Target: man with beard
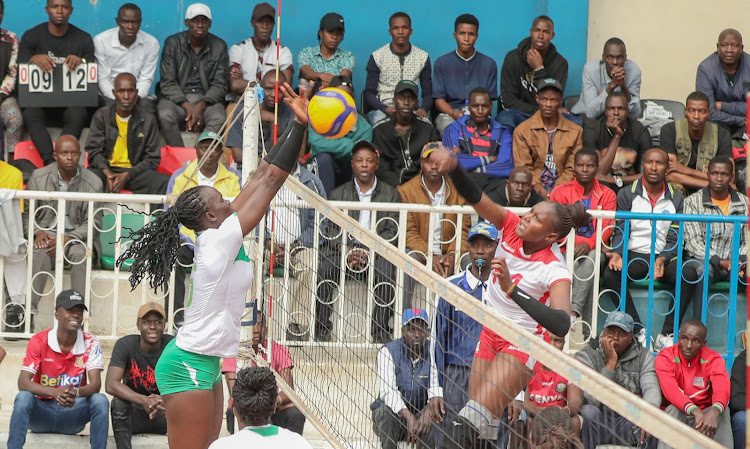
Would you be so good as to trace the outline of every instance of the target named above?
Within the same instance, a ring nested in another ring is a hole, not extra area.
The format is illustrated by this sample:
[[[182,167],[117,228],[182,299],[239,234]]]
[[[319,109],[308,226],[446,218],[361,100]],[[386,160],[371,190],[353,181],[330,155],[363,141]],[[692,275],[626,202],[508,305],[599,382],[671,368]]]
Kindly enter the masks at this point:
[[[424,309],[406,309],[403,314],[403,337],[386,344],[380,349],[377,359],[377,369],[380,393],[378,398],[371,405],[373,424],[373,429],[380,440],[382,449],[397,449],[399,440],[414,444],[418,448],[433,447],[433,428],[428,403],[428,390],[430,386],[430,345],[427,341],[429,335],[428,316]]]

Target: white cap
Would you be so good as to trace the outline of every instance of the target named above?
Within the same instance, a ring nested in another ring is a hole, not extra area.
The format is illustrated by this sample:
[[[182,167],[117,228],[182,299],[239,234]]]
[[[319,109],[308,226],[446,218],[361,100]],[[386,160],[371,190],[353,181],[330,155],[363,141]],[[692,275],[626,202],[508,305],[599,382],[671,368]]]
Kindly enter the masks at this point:
[[[190,5],[187,9],[185,19],[189,20],[201,15],[206,17],[210,20],[212,20],[211,12],[210,8],[206,5],[202,3],[195,3]]]

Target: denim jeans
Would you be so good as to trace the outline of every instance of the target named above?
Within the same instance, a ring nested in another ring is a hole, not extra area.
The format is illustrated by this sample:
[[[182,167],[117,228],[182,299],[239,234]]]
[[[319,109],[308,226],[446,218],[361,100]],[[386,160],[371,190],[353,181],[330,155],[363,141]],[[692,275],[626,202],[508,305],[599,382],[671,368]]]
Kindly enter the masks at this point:
[[[26,391],[20,391],[15,399],[9,428],[8,443],[8,449],[21,449],[25,443],[27,430],[37,433],[78,434],[90,420],[90,441],[92,449],[105,449],[107,445],[109,418],[108,410],[109,403],[105,395],[98,393],[88,397],[79,397],[73,407],[66,407],[59,405],[56,401],[39,399],[31,393]]]
[[[738,411],[731,415],[731,419],[734,443],[734,449],[745,449],[746,415],[746,411]]]

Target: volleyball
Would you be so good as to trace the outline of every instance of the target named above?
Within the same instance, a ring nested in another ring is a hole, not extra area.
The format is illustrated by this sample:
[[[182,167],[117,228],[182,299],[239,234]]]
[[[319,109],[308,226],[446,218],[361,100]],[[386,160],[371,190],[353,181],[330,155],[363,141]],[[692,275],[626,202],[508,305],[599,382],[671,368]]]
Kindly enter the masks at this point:
[[[339,138],[345,136],[352,128],[356,122],[357,113],[354,101],[348,93],[338,88],[329,88],[322,89],[309,101],[308,112],[308,117],[309,123],[314,131],[324,137],[331,139]]]

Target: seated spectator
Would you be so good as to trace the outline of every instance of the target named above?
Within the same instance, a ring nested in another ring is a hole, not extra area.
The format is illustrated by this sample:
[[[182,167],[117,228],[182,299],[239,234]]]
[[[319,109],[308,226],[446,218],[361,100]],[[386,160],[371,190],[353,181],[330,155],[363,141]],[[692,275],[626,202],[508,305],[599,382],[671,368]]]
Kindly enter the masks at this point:
[[[607,187],[599,183],[596,177],[599,166],[599,157],[597,152],[593,150],[582,149],[574,156],[574,164],[575,180],[555,187],[549,197],[550,201],[566,204],[580,202],[589,210],[600,210],[615,211],[617,199],[615,193]],[[598,247],[596,232],[597,226],[597,219],[593,218],[587,227],[576,230],[574,255],[575,259],[572,283],[572,313],[575,318],[581,317],[587,323],[591,323],[592,304],[595,262],[597,251],[602,251],[604,247]],[[601,243],[607,246],[612,230],[612,219],[602,221]],[[561,250],[566,250],[565,246],[561,245]]]
[[[494,201],[504,207],[530,207],[545,200],[532,188],[532,172],[525,166],[514,167],[507,180],[501,180],[499,187],[487,195]]]
[[[236,434],[220,438],[211,444],[209,449],[233,449],[239,447],[262,447],[266,449],[312,449],[312,445],[300,435],[277,425],[273,424],[273,416],[278,413],[277,388],[275,377],[269,368],[254,366],[240,370],[236,376],[236,382],[230,392],[233,399],[233,408],[242,429]]]
[[[741,34],[736,29],[725,29],[718,35],[717,50],[700,63],[697,70],[696,81],[696,90],[707,95],[710,112],[709,120],[728,127],[733,138],[742,139],[747,127],[745,122],[747,106],[746,94],[750,88],[750,55],[743,51],[743,43]]]
[[[710,111],[708,98],[703,92],[693,92],[687,97],[685,111],[686,118],[666,124],[661,128],[660,141],[661,146],[669,155],[669,168],[667,180],[671,183],[681,187],[686,193],[691,193],[708,185],[707,173],[709,161],[717,156],[732,157],[732,143],[730,134],[725,128],[708,121]]]
[[[396,12],[389,18],[389,32],[392,42],[383,46],[371,54],[366,67],[367,73],[364,101],[370,110],[367,115],[370,124],[374,124],[395,112],[394,98],[394,90],[399,81],[407,80],[420,84],[422,91],[422,103],[415,113],[423,118],[427,118],[433,104],[432,93],[432,81],[430,57],[427,52],[411,44],[410,39],[412,32],[410,16],[404,12]]]
[[[259,105],[262,136],[258,135],[257,147],[259,156],[271,149],[274,143],[275,97],[276,93],[275,86],[277,78],[275,71],[271,70],[264,75],[260,83],[264,91],[264,99]],[[242,104],[234,110],[235,115],[240,114],[240,118],[236,120],[228,132],[226,141],[226,145],[230,150],[237,165],[240,170],[243,160],[244,110]],[[278,96],[278,125],[276,131],[276,138],[280,137],[289,122],[294,119],[294,114],[284,101],[284,93],[279,89]],[[281,71],[278,79],[279,85],[289,81]]]
[[[105,192],[118,193],[122,190],[129,190],[134,193],[161,194],[165,191],[169,179],[168,175],[155,171],[161,159],[161,150],[158,143],[158,130],[155,116],[137,105],[138,96],[135,77],[127,72],[115,77],[115,104],[101,108],[96,112],[90,126],[86,149],[91,170],[100,178],[105,188]]]
[[[468,400],[469,388],[469,381],[474,354],[483,326],[441,297],[438,300],[432,330],[433,342],[431,358],[430,386],[428,391],[430,415],[438,424],[441,430],[435,434],[437,447],[442,439],[447,427],[456,417]],[[490,262],[494,257],[497,246],[498,230],[493,224],[481,220],[471,228],[467,238],[469,258],[472,264],[463,272],[450,276],[447,280],[473,296],[478,301],[482,303],[490,273]]]
[[[251,37],[232,46],[229,50],[228,56],[229,60],[229,85],[230,95],[234,98],[241,97],[248,85],[252,86],[261,82],[264,76],[270,72],[275,72],[277,49],[275,40],[271,38],[273,29],[275,24],[276,12],[275,8],[266,2],[256,4],[253,10],[250,23],[255,33]],[[291,80],[294,74],[292,53],[289,48],[282,45],[278,47],[279,59],[279,71],[284,74],[284,79]]]
[[[465,241],[458,245],[456,236],[460,227],[462,236],[467,235],[470,228],[470,218],[468,214],[463,216],[463,223],[457,223],[457,214],[435,214],[434,222],[430,225],[430,214],[409,212],[407,216],[406,243],[406,252],[424,264],[431,256],[431,266],[434,272],[446,278],[455,272],[456,259],[466,252],[467,246]],[[439,173],[437,162],[430,159],[432,151],[442,151],[444,147],[438,142],[433,142],[424,146],[420,163],[422,173],[397,188],[403,203],[422,204],[429,204],[433,206],[461,206],[466,204],[464,198],[459,195],[451,179]],[[414,290],[414,280],[409,277],[405,287],[404,309],[411,308],[412,294]],[[431,239],[432,247],[427,245]]]
[[[433,425],[428,406],[428,390],[430,386],[430,354],[429,329],[427,312],[422,309],[406,309],[403,314],[403,337],[386,344],[379,350],[377,361],[377,370],[379,381],[379,397],[371,404],[373,429],[379,440],[383,449],[396,449],[399,441],[414,442],[415,446],[421,449],[433,447]]]
[[[117,340],[113,349],[105,383],[106,392],[113,396],[111,406],[112,428],[117,449],[131,449],[132,434],[167,434],[167,422],[162,399],[154,379],[154,370],[162,352],[173,336],[164,333],[165,322],[167,318],[163,306],[151,300],[138,309],[136,325],[140,335],[135,334],[125,336]]]
[[[140,29],[142,21],[142,14],[140,8],[132,3],[126,3],[120,7],[116,20],[118,26],[105,31],[95,36],[94,40],[96,61],[98,65],[98,79],[100,106],[109,106],[115,103],[114,88],[115,78],[122,73],[129,73],[135,76],[138,96],[138,104],[154,115],[156,110],[155,96],[150,95],[159,56],[160,45],[156,38]]]
[[[631,184],[642,176],[640,172],[640,161],[644,152],[653,146],[649,132],[638,120],[632,119],[628,116],[628,103],[626,95],[622,92],[616,91],[607,96],[604,107],[604,117],[594,120],[584,120],[583,133],[583,148],[600,152],[599,170],[596,177],[616,192],[625,185]]]
[[[58,248],[58,242],[63,250],[65,260],[69,262],[71,286],[76,291],[86,295],[86,258],[91,257],[94,266],[98,266],[100,250],[98,231],[101,227],[101,214],[95,214],[91,239],[93,248],[87,248],[86,244],[88,237],[88,201],[67,201],[63,235],[58,237],[56,224],[58,219],[56,211],[57,201],[37,200],[34,220],[35,226],[33,230],[34,240],[32,259],[31,326],[33,331],[33,315],[37,315],[40,298],[39,292],[44,292],[48,276],[35,276],[41,272],[51,272]],[[57,139],[53,155],[55,162],[34,172],[27,186],[27,190],[51,192],[78,192],[101,193],[103,189],[102,183],[95,174],[79,165],[81,154],[80,144],[74,136],[62,135]],[[24,234],[29,235],[29,207],[26,199],[23,213]],[[98,205],[94,203],[92,207],[98,210]]]
[[[634,337],[634,320],[629,314],[619,311],[612,311],[608,315],[601,333],[598,339],[591,339],[587,345],[575,354],[575,358],[607,378],[656,407],[662,403],[662,397],[654,367],[654,358],[650,351],[638,344]],[[585,449],[594,449],[600,444],[613,444],[642,447],[647,435],[645,430],[637,428],[628,418],[620,415],[591,395],[573,384],[569,384],[568,403],[583,404],[581,411],[583,419],[581,435]]]
[[[440,112],[435,119],[435,126],[440,134],[451,124],[466,114],[470,91],[476,87],[483,87],[489,92],[491,101],[497,100],[497,65],[493,59],[477,51],[474,45],[478,37],[479,20],[471,14],[462,14],[455,19],[453,36],[457,44],[457,49],[443,55],[436,60],[434,70],[434,86],[433,95],[436,108]]]
[[[376,123],[373,128],[373,143],[380,151],[380,164],[377,174],[378,178],[394,187],[404,183],[415,177],[420,169],[419,162],[422,149],[428,142],[439,140],[439,135],[430,122],[416,115],[418,87],[414,82],[404,80],[399,82],[394,91],[394,104],[397,111],[388,118]]]
[[[236,170],[223,164],[220,160],[222,153],[222,144],[216,133],[204,131],[200,135],[195,148],[197,158],[186,166],[175,171],[169,180],[165,193],[177,197],[181,193],[193,187],[201,185],[212,186],[221,193],[223,198],[234,198],[239,194],[241,187],[241,174]],[[174,310],[175,316],[169,318],[178,326],[182,325],[185,294],[185,277],[186,271],[191,271],[193,262],[195,239],[195,232],[182,226],[180,230],[182,243],[177,252],[177,258],[179,263],[175,268],[174,301]],[[202,160],[209,148],[215,142],[217,142],[210,155],[206,157],[200,169],[196,174],[198,160]]]
[[[641,70],[632,60],[628,59],[625,44],[621,39],[614,37],[607,40],[604,46],[601,60],[595,60],[587,62],[584,67],[580,99],[571,109],[572,114],[583,114],[590,119],[598,119],[605,113],[605,103],[609,95],[614,92],[621,92],[626,100],[627,110],[627,116],[634,121],[640,118],[641,114],[640,98]]]
[[[730,390],[731,394],[729,404],[729,408],[731,412],[731,417],[734,445],[734,449],[745,449],[746,445],[746,350],[743,350],[734,360],[732,367],[730,381]]]
[[[612,250],[605,254],[610,258],[602,277],[602,289],[611,289],[617,298],[612,299],[615,304],[622,304],[622,269],[626,270],[629,279],[643,279],[652,274],[656,281],[665,276],[666,271],[679,271],[676,262],[670,263],[677,255],[677,240],[676,223],[669,220],[656,220],[656,247],[651,247],[652,235],[652,222],[648,220],[631,220],[628,240],[624,241],[624,220],[617,219],[613,231]],[[641,162],[643,178],[620,190],[617,195],[617,211],[624,211],[663,214],[682,213],[684,196],[665,181],[669,157],[662,149],[652,148],[645,152]],[[648,344],[645,327],[632,300],[631,292],[628,288],[625,293],[625,310],[635,321],[635,335],[639,343],[644,345]],[[622,256],[624,245],[628,245],[628,260],[624,262]],[[651,252],[655,254],[654,267],[649,266]]]
[[[561,408],[552,406],[546,408],[540,412],[529,432],[529,443],[532,449],[552,448],[557,449],[580,449],[581,443],[575,432],[572,420],[569,414]]]
[[[489,195],[500,186],[502,178],[507,178],[513,169],[512,134],[507,128],[503,127],[491,117],[492,101],[490,92],[482,87],[477,87],[470,92],[468,105],[469,115],[464,115],[447,127],[443,133],[442,139],[443,145],[453,151],[462,167],[467,170],[477,186]]]
[[[392,331],[390,323],[393,313],[392,307],[380,305],[391,304],[395,294],[395,267],[387,260],[375,254],[350,236],[345,246],[339,238],[326,239],[326,246],[323,251],[318,269],[317,298],[318,298],[315,337],[316,341],[331,341],[334,324],[331,319],[334,305],[333,292],[338,283],[341,270],[341,250],[346,252],[347,273],[367,273],[371,255],[374,259],[374,277],[373,281],[375,300],[373,313],[371,335],[374,342],[382,344],[392,339]],[[397,203],[401,201],[398,192],[390,185],[378,180],[375,174],[377,170],[379,155],[371,142],[361,141],[353,145],[351,165],[354,176],[353,180],[333,190],[329,198],[332,201],[347,201]],[[370,230],[373,218],[377,224],[375,231],[383,239],[395,244],[398,233],[398,212],[393,212],[348,210],[349,215]],[[341,229],[329,220],[327,234],[328,238],[340,235]]]
[[[706,346],[707,327],[697,319],[685,322],[680,328],[678,343],[661,351],[656,357],[655,366],[657,376],[666,404],[665,412],[672,417],[686,423],[728,449],[733,447],[733,441],[730,414],[726,409],[730,396],[730,380],[722,356]],[[661,440],[658,445],[659,449],[666,449],[671,447]]]
[[[530,37],[523,39],[516,48],[506,54],[501,71],[502,99],[502,106],[504,110],[499,112],[497,121],[512,130],[522,122],[535,113],[539,108],[537,100],[537,87],[541,81],[550,78],[557,80],[560,86],[561,96],[564,91],[568,75],[568,61],[557,52],[555,45],[551,43],[555,35],[554,30],[554,23],[550,17],[542,15],[534,19],[530,32]],[[565,108],[561,108],[562,113],[570,113]]]
[[[322,17],[317,35],[319,45],[305,48],[298,53],[299,78],[316,81],[320,80],[323,87],[327,87],[333,77],[339,75],[353,77],[353,72],[357,61],[351,51],[339,49],[339,45],[343,41],[345,28],[344,19],[339,13],[331,12]]]
[[[55,304],[56,328],[36,333],[28,343],[18,379],[18,393],[14,401],[8,436],[8,449],[20,449],[25,445],[27,430],[37,433],[67,434],[73,435],[81,431],[90,422],[90,443],[92,449],[106,449],[109,422],[107,397],[99,392],[101,388],[101,373],[103,369],[102,349],[96,336],[82,330],[84,311],[88,310],[81,294],[74,290],[64,290],[57,296]]]
[[[23,202],[19,200],[4,203],[2,209],[8,206],[7,212],[0,215],[0,224],[4,231],[6,242],[0,250],[0,255],[3,259],[3,277],[7,291],[4,322],[6,332],[21,331],[26,318],[29,314],[23,313],[26,302],[27,248],[26,238],[27,234],[24,230],[21,217],[23,210]],[[21,171],[0,159],[0,190],[5,189],[22,191],[24,187]]]
[[[553,79],[544,79],[537,85],[537,101],[540,109],[516,128],[513,134],[513,158],[516,166],[525,166],[533,172],[533,189],[546,200],[554,187],[573,180],[574,176],[574,155],[582,146],[582,128],[564,117],[561,106],[563,89],[560,83]]]
[[[95,51],[92,36],[68,22],[73,11],[72,0],[48,0],[44,8],[50,20],[25,31],[19,45],[18,62],[37,65],[42,71],[51,72],[59,64],[64,64],[73,71],[79,64],[94,61]],[[38,107],[28,107],[23,109],[23,120],[26,129],[46,166],[54,162],[52,141],[47,128],[49,121],[62,122],[62,135],[71,135],[78,140],[83,129],[89,122],[89,112],[86,107],[71,105],[67,107],[44,108]]]
[[[3,56],[3,60],[0,64],[0,108],[0,128],[5,128],[4,143],[5,153],[12,153],[17,143],[23,139],[23,117],[16,98],[19,44],[18,36],[11,31],[0,28],[0,52]],[[4,1],[0,0],[0,18],[4,13]],[[4,154],[0,153],[0,160],[5,159]]]
[[[258,321],[253,327],[252,347],[256,354],[261,355],[265,361],[269,362],[270,353],[270,368],[278,373],[288,386],[294,389],[294,382],[292,372],[294,365],[287,347],[274,341],[267,339],[267,322],[264,313],[257,313]],[[306,418],[290,399],[282,390],[278,392],[279,399],[274,399],[276,406],[273,413],[270,417],[270,424],[286,429],[297,434],[302,435]],[[223,359],[221,371],[225,376],[230,397],[230,401],[237,403],[232,393],[235,389],[237,379],[241,377],[237,371],[237,358]],[[249,361],[250,366],[255,366],[254,362]],[[241,420],[242,415],[236,416]]]
[[[193,3],[187,9],[184,23],[188,30],[169,36],[165,41],[160,64],[160,99],[157,106],[158,112],[159,127],[167,145],[178,147],[184,146],[180,131],[184,123],[186,131],[199,133],[204,130],[218,132],[225,120],[224,99],[228,90],[229,74],[229,61],[226,43],[214,34],[208,33],[212,23],[211,10],[204,3]]]
[[[316,213],[315,209],[309,208],[277,207],[301,201],[285,184],[279,190],[275,197],[277,205],[274,217],[276,222],[267,224],[265,245],[264,272],[270,273],[270,251],[273,250],[273,267],[284,267],[297,281],[291,286],[287,302],[289,309],[289,322],[286,330],[288,340],[305,340],[309,338],[310,312],[310,301],[315,288],[313,284],[315,273],[312,269],[314,260],[318,255],[318,248],[315,247]],[[327,194],[320,179],[300,164],[296,166],[289,175],[326,200]],[[321,228],[327,226],[326,221],[322,221]],[[275,231],[271,233],[272,225]],[[288,264],[284,263],[288,258]],[[322,238],[319,244],[323,243]]]
[[[327,192],[332,192],[336,187],[352,180],[351,160],[352,156],[352,149],[357,141],[372,141],[372,127],[364,117],[357,114],[355,125],[346,135],[336,139],[325,138],[316,132],[308,125],[308,140],[311,150],[311,156],[307,163],[309,169],[320,178]],[[337,75],[333,77],[328,87],[336,87],[346,92],[355,98],[353,85],[350,77]]]

